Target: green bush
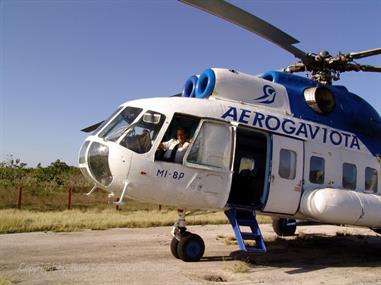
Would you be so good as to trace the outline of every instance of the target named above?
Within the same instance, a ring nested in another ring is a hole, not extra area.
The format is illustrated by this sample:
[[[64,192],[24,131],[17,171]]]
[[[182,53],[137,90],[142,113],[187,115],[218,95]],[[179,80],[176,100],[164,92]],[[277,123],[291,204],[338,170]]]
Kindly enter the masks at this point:
[[[31,186],[35,189],[52,190],[56,188],[61,188],[65,186],[70,187],[88,187],[89,183],[85,180],[80,171],[77,167],[69,166],[64,162],[60,161],[59,159],[53,162],[47,167],[43,167],[39,163],[36,168],[28,168],[26,163],[22,163],[20,159],[13,159],[12,157],[8,161],[0,163],[0,186],[16,186],[29,187]]]

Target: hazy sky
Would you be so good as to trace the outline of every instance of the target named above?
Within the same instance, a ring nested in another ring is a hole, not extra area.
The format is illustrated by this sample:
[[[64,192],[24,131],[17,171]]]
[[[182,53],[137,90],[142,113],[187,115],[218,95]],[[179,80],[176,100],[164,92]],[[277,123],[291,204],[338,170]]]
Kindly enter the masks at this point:
[[[5,160],[10,153],[32,166],[41,161],[45,166],[58,158],[72,165],[77,165],[78,150],[86,135],[79,130],[102,120],[115,110],[119,104],[132,99],[172,95],[182,90],[183,84],[189,76],[200,72],[209,67],[220,67],[233,68],[246,73],[255,74],[284,67],[296,61],[292,55],[257,36],[215,17],[173,0],[169,1],[43,0],[0,0],[0,160]],[[268,21],[301,41],[299,48],[306,51],[318,52],[323,49],[329,50],[332,54],[381,47],[381,0],[353,1],[272,1],[248,0],[231,2]],[[340,83],[370,102],[377,110],[381,112],[381,74],[361,73],[342,74]],[[381,66],[381,55],[359,61]]]

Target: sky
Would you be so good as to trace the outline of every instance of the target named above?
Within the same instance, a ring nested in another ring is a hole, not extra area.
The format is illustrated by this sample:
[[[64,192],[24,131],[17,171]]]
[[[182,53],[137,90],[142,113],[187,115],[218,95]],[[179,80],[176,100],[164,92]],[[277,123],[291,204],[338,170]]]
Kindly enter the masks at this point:
[[[180,92],[189,76],[200,73],[208,67],[232,68],[245,73],[256,74],[285,67],[297,61],[292,55],[260,37],[232,24],[174,0],[120,0],[0,0],[0,161],[5,161],[12,155],[33,167],[40,162],[46,166],[57,159],[76,166],[78,153],[81,144],[87,135],[79,130],[107,118],[122,103],[133,99],[169,96]],[[332,54],[370,49],[381,46],[381,0],[354,1],[324,0],[306,1],[298,0],[270,1],[258,0],[234,1],[230,2],[271,23],[300,41],[296,46],[304,51],[317,52],[327,50]],[[381,112],[381,73],[343,73],[339,83],[371,103],[377,111]],[[381,55],[358,61],[381,66]]]

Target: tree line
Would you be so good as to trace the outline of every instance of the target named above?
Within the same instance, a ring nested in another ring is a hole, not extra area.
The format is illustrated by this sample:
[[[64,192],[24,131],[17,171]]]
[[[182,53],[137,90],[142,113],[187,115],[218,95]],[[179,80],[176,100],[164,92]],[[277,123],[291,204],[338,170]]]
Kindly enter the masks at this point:
[[[85,180],[80,171],[77,167],[67,165],[66,163],[58,159],[46,167],[42,167],[40,162],[35,168],[27,167],[27,164],[21,161],[21,159],[15,159],[11,156],[7,161],[0,162],[0,186],[30,186],[48,189],[58,188],[67,186],[74,187],[88,187],[89,183]]]

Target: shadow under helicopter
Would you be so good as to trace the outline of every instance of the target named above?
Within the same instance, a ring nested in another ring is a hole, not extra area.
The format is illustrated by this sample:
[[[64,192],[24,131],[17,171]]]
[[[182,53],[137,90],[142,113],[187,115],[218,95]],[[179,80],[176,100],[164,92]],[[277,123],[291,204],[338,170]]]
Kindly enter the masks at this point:
[[[239,260],[246,262],[250,267],[263,266],[283,268],[296,268],[285,272],[289,274],[295,274],[313,271],[323,269],[329,267],[349,267],[353,266],[360,267],[379,267],[381,264],[381,238],[376,236],[342,234],[335,236],[330,236],[311,234],[304,234],[291,238],[277,238],[271,241],[266,241],[267,253],[250,253],[242,251],[234,251],[228,256],[211,256],[202,258],[200,262]]]

